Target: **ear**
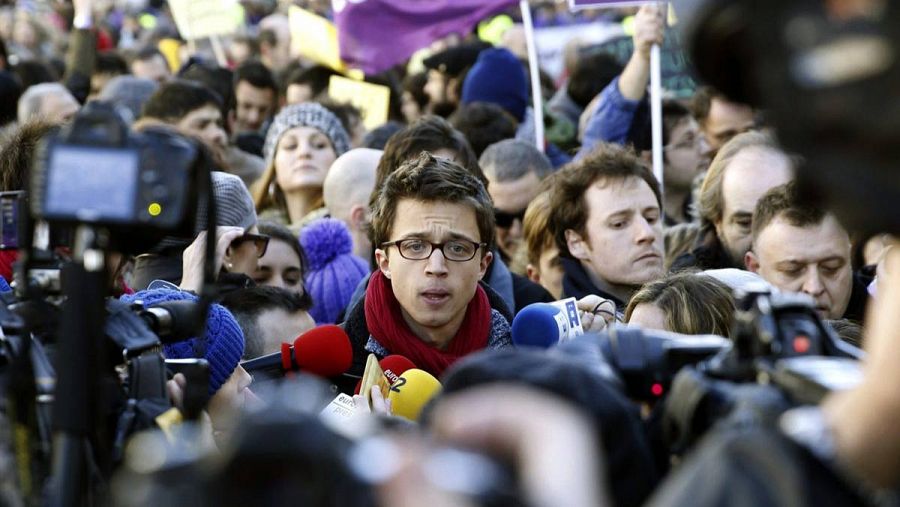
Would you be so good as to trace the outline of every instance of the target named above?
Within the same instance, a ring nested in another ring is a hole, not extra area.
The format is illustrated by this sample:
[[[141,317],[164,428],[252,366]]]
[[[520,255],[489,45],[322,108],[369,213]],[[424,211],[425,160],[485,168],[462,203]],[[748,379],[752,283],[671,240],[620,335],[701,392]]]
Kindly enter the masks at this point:
[[[571,229],[567,229],[565,232],[566,243],[570,253],[575,259],[588,261],[590,257],[590,248],[585,239],[582,235]]]
[[[479,280],[483,279],[484,276],[493,258],[493,252],[488,252],[480,259],[480,267]]]
[[[376,263],[378,267],[382,273],[387,279],[391,279],[391,272],[389,266],[389,260],[387,254],[384,250],[379,248],[375,250],[375,255]]]
[[[537,267],[530,263],[528,263],[526,267],[526,275],[529,280],[535,283],[540,284],[540,273]]]
[[[349,219],[352,230],[363,231],[365,226],[366,220],[366,207],[358,204],[351,207],[349,214]]]
[[[754,273],[758,273],[760,267],[759,260],[752,250],[746,253],[744,257],[745,266],[747,270]]]

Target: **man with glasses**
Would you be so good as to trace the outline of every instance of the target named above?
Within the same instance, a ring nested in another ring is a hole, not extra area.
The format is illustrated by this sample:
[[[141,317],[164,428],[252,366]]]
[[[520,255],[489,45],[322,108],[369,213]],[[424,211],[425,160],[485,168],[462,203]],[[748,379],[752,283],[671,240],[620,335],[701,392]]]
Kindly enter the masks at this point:
[[[514,259],[523,237],[523,228],[522,223],[527,206],[537,195],[541,187],[541,181],[552,172],[552,166],[548,158],[530,143],[519,140],[509,139],[490,145],[481,155],[479,163],[489,182],[488,189],[494,203],[497,243],[503,260],[508,264]]]
[[[361,376],[369,352],[381,357],[398,353],[408,358],[419,368],[438,376],[459,358],[482,349],[511,345],[509,321],[497,308],[505,308],[500,298],[480,283],[493,258],[494,219],[491,199],[482,183],[470,172],[449,160],[424,153],[417,158],[404,163],[384,180],[372,209],[372,234],[377,267],[367,287],[364,299],[351,309],[344,324],[354,346],[354,364],[349,373]]]

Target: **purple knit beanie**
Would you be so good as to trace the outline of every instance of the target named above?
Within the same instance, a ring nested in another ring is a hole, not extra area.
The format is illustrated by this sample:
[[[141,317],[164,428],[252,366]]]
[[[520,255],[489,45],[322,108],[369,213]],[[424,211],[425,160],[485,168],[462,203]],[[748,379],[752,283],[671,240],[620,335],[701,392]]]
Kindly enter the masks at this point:
[[[309,263],[306,273],[305,287],[313,299],[313,305],[309,312],[317,324],[334,324],[348,304],[359,282],[369,274],[367,263],[362,259],[352,254],[352,240],[348,228],[342,221],[330,217],[311,221],[301,232],[300,241]]]

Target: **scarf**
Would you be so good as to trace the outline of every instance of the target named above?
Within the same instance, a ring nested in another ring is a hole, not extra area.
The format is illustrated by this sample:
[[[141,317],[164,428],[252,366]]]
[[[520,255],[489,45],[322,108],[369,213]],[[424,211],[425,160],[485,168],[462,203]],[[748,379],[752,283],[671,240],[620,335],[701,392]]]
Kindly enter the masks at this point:
[[[412,361],[416,366],[438,377],[451,365],[461,357],[482,349],[487,346],[491,323],[491,307],[486,293],[479,285],[476,289],[476,293],[467,306],[466,313],[460,328],[445,350],[440,350],[425,342],[414,334],[405,321],[402,315],[400,305],[395,296],[389,280],[377,269],[372,275],[366,293],[364,308],[367,326],[373,338],[393,354],[400,354]]]

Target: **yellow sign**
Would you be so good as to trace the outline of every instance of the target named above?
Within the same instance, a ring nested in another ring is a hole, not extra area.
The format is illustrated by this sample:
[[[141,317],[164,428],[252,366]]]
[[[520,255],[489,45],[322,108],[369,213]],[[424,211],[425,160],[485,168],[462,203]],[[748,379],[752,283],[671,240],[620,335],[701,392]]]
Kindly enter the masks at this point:
[[[340,58],[337,31],[336,27],[327,19],[293,5],[289,8],[289,25],[291,33],[291,51],[293,55],[305,57],[320,64],[328,66],[341,72],[346,71],[346,66]]]
[[[390,89],[385,86],[359,81],[338,76],[331,76],[329,84],[328,94],[334,101],[350,103],[361,110],[363,123],[367,130],[371,130],[387,122],[389,109]]]
[[[237,0],[169,0],[170,7],[179,32],[184,39],[190,40],[208,37],[232,34],[236,32],[243,22],[243,10]]]

